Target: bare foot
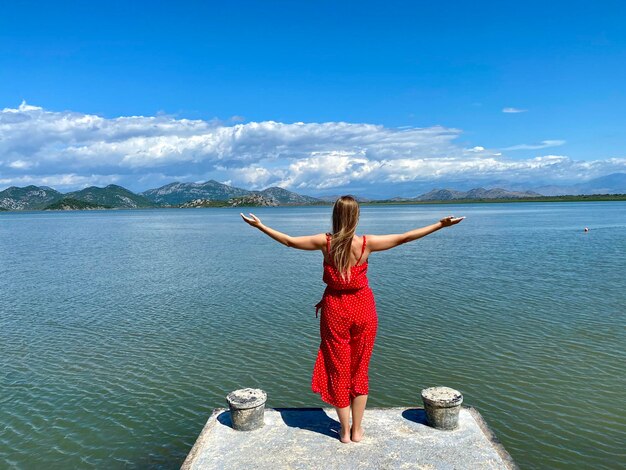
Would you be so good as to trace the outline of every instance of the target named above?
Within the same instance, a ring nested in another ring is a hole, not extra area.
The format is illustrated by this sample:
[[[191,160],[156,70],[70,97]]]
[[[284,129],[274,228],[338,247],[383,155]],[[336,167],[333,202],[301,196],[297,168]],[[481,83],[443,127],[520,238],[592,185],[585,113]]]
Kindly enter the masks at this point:
[[[351,432],[351,441],[354,442],[360,442],[364,434],[364,430],[361,428],[357,429],[352,429]]]
[[[350,431],[341,429],[340,434],[339,432],[340,441],[343,443],[349,443],[351,442]]]

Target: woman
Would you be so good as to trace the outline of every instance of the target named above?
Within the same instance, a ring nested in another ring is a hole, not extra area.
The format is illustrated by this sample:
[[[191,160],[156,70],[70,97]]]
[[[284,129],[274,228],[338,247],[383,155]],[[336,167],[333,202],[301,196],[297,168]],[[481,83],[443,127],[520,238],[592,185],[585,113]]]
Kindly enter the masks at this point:
[[[445,217],[436,223],[401,234],[359,236],[355,235],[360,213],[358,202],[351,196],[342,196],[334,203],[332,219],[333,233],[296,237],[292,237],[262,224],[261,220],[252,214],[248,217],[241,215],[244,221],[286,246],[304,250],[321,250],[324,258],[324,272],[323,279],[327,286],[322,299],[316,306],[316,313],[321,309],[320,331],[321,341],[313,373],[312,390],[321,395],[322,400],[334,406],[341,424],[340,439],[342,443],[359,442],[363,436],[362,421],[368,395],[368,368],[377,329],[377,318],[375,301],[366,276],[369,255],[373,252],[386,250],[423,237],[440,229],[460,223],[465,218]],[[352,427],[350,427],[350,415],[352,415]]]

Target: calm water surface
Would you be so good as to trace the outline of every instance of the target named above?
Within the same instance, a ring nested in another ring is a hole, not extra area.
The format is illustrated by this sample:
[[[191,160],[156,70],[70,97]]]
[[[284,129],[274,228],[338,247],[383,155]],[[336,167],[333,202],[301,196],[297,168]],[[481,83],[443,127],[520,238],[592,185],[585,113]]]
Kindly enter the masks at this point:
[[[224,406],[226,393],[239,387],[260,387],[269,392],[268,406],[320,406],[320,399],[310,391],[310,378],[319,340],[314,308],[323,291],[321,254],[287,249],[244,224],[233,209],[0,213],[0,467],[178,468],[213,408]],[[370,370],[370,406],[418,406],[421,388],[442,384],[462,390],[467,404],[477,407],[521,468],[617,468],[625,465],[626,408],[624,404],[626,357],[626,202],[599,203],[539,203],[363,207],[358,233],[401,232],[433,222],[450,213],[468,216],[463,223],[402,247],[370,256],[369,278],[378,304],[379,332]],[[329,230],[329,207],[255,209],[266,224],[296,236]]]

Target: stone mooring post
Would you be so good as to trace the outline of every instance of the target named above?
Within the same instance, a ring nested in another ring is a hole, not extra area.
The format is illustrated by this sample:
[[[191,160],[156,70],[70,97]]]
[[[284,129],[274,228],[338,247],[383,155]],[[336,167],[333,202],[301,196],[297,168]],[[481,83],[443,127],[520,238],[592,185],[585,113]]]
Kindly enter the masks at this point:
[[[423,401],[427,419],[429,425],[437,429],[444,430],[455,430],[458,426],[458,418],[463,398],[462,394],[458,391],[448,387],[430,387],[422,390],[421,395]]]
[[[233,429],[240,431],[251,431],[260,428],[264,425],[264,414],[267,395],[263,390],[257,389],[246,388],[244,389],[236,390],[228,394],[226,398],[230,409],[231,421]]]

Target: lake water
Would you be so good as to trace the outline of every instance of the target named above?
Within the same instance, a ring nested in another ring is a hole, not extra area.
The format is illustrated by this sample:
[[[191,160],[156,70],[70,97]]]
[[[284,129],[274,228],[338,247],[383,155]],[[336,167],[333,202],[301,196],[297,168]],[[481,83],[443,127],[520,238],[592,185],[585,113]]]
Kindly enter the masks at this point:
[[[322,406],[322,402],[310,390],[310,379],[319,341],[314,308],[323,291],[321,253],[288,249],[241,222],[236,209],[192,209],[174,210],[3,213],[0,222],[0,466],[64,468],[95,466],[106,468],[179,467],[213,408],[225,406],[225,394],[240,387],[261,387],[269,393],[268,407]],[[626,390],[626,202],[534,203],[363,207],[358,234],[400,232],[431,223],[448,214],[468,216],[465,222],[412,243],[370,256],[369,279],[377,300],[379,331],[370,369],[370,406],[420,406],[419,390],[432,385],[447,385],[463,391],[466,404],[476,406],[521,468],[617,468],[625,465]],[[294,235],[324,232],[330,227],[330,207],[255,208],[265,224]]]

